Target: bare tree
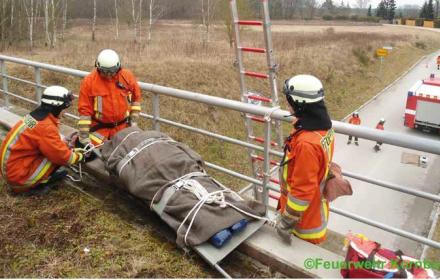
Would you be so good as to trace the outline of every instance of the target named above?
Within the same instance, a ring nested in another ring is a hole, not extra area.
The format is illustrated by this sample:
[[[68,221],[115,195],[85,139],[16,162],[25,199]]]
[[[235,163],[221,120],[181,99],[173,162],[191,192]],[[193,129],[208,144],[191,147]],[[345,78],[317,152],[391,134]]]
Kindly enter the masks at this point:
[[[96,22],[96,0],[93,0],[93,12],[92,29],[92,41],[95,41]]]
[[[25,10],[26,15],[29,27],[29,45],[31,52],[33,48],[33,37],[34,17],[34,0],[22,0],[23,6]]]
[[[64,36],[67,23],[67,14],[68,4],[68,0],[64,0],[63,3],[63,16],[62,27],[62,31],[61,38],[63,42],[64,40]]]
[[[307,12],[307,17],[311,19],[313,19],[314,16],[316,11],[317,5],[316,0],[307,0],[305,1],[305,5]]]
[[[208,43],[209,41],[209,35],[211,23],[215,15],[215,10],[218,5],[216,0],[201,0],[202,23],[205,30],[204,34],[205,34],[203,42]]]
[[[356,1],[358,8],[362,9],[366,9],[368,5],[370,2],[370,0],[356,0]]]
[[[118,8],[118,1],[116,0],[114,0],[115,17],[115,21],[116,35],[116,39],[120,38],[119,37],[119,25]]]
[[[139,0],[139,4],[138,21],[138,26],[139,42],[142,42],[141,36],[142,32],[142,6],[143,0]]]
[[[13,26],[14,18],[14,17],[15,1],[11,1],[11,5],[10,20],[10,26]]]
[[[149,44],[150,43],[152,39],[152,35],[153,27],[158,20],[163,16],[165,12],[164,8],[160,6],[156,0],[150,0],[149,9],[149,20],[148,29],[147,44]]]
[[[2,3],[0,14],[0,34],[1,44],[2,42],[0,49],[2,50],[4,49],[5,41],[6,33],[5,35],[6,29],[6,27],[5,26],[8,19],[6,15],[6,0],[3,0]]]
[[[59,2],[56,3],[57,4],[56,6],[54,1],[55,0],[51,0],[51,28],[52,26],[51,33],[51,45],[50,45],[52,48],[55,47],[57,40],[57,18],[56,13],[57,7]]]
[[[46,46],[51,46],[51,41],[49,31],[49,0],[44,0],[44,14],[45,26],[45,30]]]

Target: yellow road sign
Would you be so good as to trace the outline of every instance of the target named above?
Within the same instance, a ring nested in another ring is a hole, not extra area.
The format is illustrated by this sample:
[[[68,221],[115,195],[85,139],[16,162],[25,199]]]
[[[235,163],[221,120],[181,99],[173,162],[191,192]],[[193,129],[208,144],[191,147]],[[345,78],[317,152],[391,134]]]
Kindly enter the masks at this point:
[[[383,48],[378,48],[376,51],[376,55],[379,57],[386,57],[388,54],[388,50]]]

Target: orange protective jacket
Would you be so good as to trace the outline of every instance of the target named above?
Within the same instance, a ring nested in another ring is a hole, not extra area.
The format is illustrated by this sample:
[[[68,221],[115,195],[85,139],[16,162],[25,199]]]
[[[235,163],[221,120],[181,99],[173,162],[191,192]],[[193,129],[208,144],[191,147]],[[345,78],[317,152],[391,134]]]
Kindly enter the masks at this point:
[[[282,174],[281,195],[279,202],[279,207],[282,214],[285,210],[289,215],[301,217],[299,221],[293,228],[292,233],[300,238],[313,243],[320,243],[326,239],[327,226],[329,211],[329,206],[327,201],[322,194],[324,184],[329,170],[329,166],[333,156],[334,140],[334,131],[331,129],[327,131],[308,131],[302,130],[294,132],[286,141],[285,152],[281,170]]]
[[[383,130],[384,130],[384,128],[383,124],[379,123],[376,125],[376,129]]]
[[[438,56],[437,59],[437,64],[440,65],[440,56]]]
[[[120,122],[119,126],[112,128],[101,128],[89,135],[94,144],[100,144],[105,140],[110,138],[119,131],[127,127],[127,123],[122,121],[134,114],[138,115],[141,109],[140,105],[141,99],[141,91],[135,77],[129,70],[121,69],[115,76],[110,79],[103,78],[95,68],[89,75],[84,78],[81,84],[78,105],[78,110],[80,117],[78,123],[79,131],[88,133],[90,128],[98,124],[98,121],[104,123],[112,124]]]
[[[11,187],[14,192],[21,192],[26,191],[40,183],[44,183],[55,169],[62,165],[74,164],[78,161],[79,157],[73,150],[69,149],[66,143],[62,141],[58,130],[59,120],[50,113],[46,118],[40,121],[35,120],[31,115],[27,115],[14,126],[8,133],[1,146],[0,153],[0,159],[1,173]]]
[[[349,119],[349,123],[355,125],[360,125],[361,123],[361,119],[358,117],[353,117],[353,116]]]

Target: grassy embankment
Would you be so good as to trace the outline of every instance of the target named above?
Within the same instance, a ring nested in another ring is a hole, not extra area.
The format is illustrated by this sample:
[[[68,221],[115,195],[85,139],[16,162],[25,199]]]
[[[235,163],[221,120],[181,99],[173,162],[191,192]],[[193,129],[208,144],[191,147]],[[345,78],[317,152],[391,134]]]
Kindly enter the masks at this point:
[[[55,276],[88,277],[137,277],[211,277],[216,275],[198,259],[186,256],[137,219],[142,220],[136,211],[124,210],[130,203],[119,200],[119,193],[109,190],[103,202],[96,202],[68,188],[63,188],[44,198],[17,198],[9,196],[3,188],[0,194],[1,215],[5,215],[0,224],[0,255],[5,256],[0,265],[3,275],[10,277],[44,277]],[[440,41],[435,33],[395,29],[388,27],[345,27],[301,29],[275,26],[273,34],[276,58],[280,65],[279,84],[287,77],[300,73],[311,73],[322,79],[326,88],[326,99],[333,119],[339,119],[363,103],[392,81],[422,56],[440,48]],[[239,87],[236,70],[232,65],[235,55],[229,47],[222,27],[214,28],[210,43],[205,47],[201,41],[200,30],[191,26],[164,25],[158,26],[151,45],[142,47],[131,42],[131,30],[126,30],[119,40],[114,40],[112,29],[108,26],[98,26],[98,42],[91,42],[88,27],[80,26],[71,28],[65,42],[54,50],[37,47],[31,55],[20,47],[5,51],[6,54],[89,71],[99,50],[106,47],[114,48],[120,53],[124,64],[136,74],[139,80],[239,100]],[[164,97],[161,102],[161,113],[164,117],[244,140],[244,129],[237,113]],[[163,125],[163,130],[179,141],[183,141],[200,153],[208,161],[249,174],[249,163],[244,149]],[[78,92],[79,79],[43,72],[43,81],[47,84],[62,84]],[[378,60],[373,55],[375,48],[390,44],[394,49],[381,68]],[[33,80],[32,73],[23,67],[9,67],[9,73]],[[248,69],[261,70],[265,60],[246,56]],[[214,172],[216,176],[229,186],[243,186],[244,183]],[[263,35],[248,29],[243,36],[245,40],[255,42]],[[18,91],[32,96],[33,88],[20,86]],[[249,277],[265,275],[263,271],[242,274]],[[260,82],[250,82],[251,88],[266,88]],[[144,108],[151,113],[150,99],[146,98]],[[17,82],[10,82],[10,90],[17,91]],[[91,249],[89,254],[83,254],[85,246]],[[145,129],[151,124],[144,122]],[[284,100],[281,105],[286,108]]]

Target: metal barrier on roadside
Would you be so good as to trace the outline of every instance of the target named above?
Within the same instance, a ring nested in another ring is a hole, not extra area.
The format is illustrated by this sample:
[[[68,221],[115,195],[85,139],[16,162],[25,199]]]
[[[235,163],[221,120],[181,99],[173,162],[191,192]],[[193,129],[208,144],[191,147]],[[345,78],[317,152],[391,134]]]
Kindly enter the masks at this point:
[[[263,152],[264,156],[262,180],[257,179],[206,161],[208,167],[245,181],[256,187],[255,191],[260,192],[264,202],[268,202],[269,190],[279,192],[279,188],[274,187],[269,174],[274,171],[270,166],[270,156],[283,157],[281,152],[271,149],[270,145],[271,141],[271,123],[275,120],[291,123],[292,119],[288,111],[269,108],[199,93],[152,84],[139,82],[140,88],[144,91],[150,92],[152,96],[152,103],[151,114],[141,113],[142,117],[153,121],[153,129],[159,131],[161,123],[184,129],[222,141]],[[265,139],[263,147],[237,139],[194,127],[160,117],[160,95],[186,100],[240,112],[242,113],[263,116],[265,121]],[[41,71],[43,70],[60,73],[80,78],[86,76],[88,72],[8,56],[0,55],[0,68],[2,80],[2,86],[0,90],[3,94],[5,105],[9,106],[9,95],[32,104],[39,104],[41,96],[41,89],[46,87],[41,82]],[[440,155],[440,141],[424,139],[417,137],[352,125],[337,121],[333,121],[333,127],[337,133],[356,136],[360,138],[381,142],[392,145]],[[416,234],[367,219],[340,209],[330,207],[330,211],[349,218],[413,240],[440,250],[440,243]],[[344,171],[345,176],[403,193],[440,203],[440,196],[431,193],[415,190],[389,182],[366,177],[360,174]],[[33,67],[35,75],[35,83],[8,75],[6,63],[13,63]],[[8,80],[12,80],[34,86],[36,96],[35,100],[24,97],[9,91]],[[66,114],[69,118],[78,119],[76,115]],[[251,187],[246,188],[240,191],[241,193]]]

